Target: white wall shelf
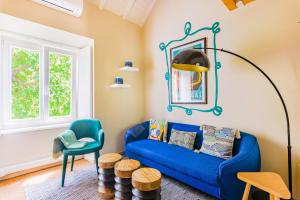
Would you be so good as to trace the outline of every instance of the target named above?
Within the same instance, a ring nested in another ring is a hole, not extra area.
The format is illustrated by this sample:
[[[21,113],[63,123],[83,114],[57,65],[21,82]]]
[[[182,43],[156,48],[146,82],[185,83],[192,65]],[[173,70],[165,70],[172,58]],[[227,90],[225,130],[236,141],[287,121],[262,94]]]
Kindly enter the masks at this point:
[[[132,86],[128,84],[127,84],[113,84],[109,86],[112,88],[128,88]]]
[[[132,67],[124,66],[119,69],[122,71],[134,72],[138,72],[139,70],[140,69],[136,67]]]

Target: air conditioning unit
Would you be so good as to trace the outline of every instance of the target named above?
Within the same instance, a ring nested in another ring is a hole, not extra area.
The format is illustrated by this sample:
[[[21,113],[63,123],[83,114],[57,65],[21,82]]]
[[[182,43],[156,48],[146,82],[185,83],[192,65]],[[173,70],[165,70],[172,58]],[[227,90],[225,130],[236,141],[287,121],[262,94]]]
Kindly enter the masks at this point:
[[[83,9],[83,0],[31,0],[35,2],[46,6],[52,8],[62,11],[66,13],[77,17],[81,16]]]

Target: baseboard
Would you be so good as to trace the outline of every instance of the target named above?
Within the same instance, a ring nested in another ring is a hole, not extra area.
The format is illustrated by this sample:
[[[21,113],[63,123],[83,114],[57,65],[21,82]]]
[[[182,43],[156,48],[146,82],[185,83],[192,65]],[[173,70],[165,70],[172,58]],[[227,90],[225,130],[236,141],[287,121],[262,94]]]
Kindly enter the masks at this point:
[[[62,157],[59,158],[54,160],[52,157],[48,157],[48,158],[41,159],[24,163],[14,165],[2,168],[0,168],[0,180],[3,180],[15,177],[29,173],[30,173],[44,169],[55,166],[61,165],[62,161]],[[76,159],[81,159],[84,157],[82,156],[77,156]]]

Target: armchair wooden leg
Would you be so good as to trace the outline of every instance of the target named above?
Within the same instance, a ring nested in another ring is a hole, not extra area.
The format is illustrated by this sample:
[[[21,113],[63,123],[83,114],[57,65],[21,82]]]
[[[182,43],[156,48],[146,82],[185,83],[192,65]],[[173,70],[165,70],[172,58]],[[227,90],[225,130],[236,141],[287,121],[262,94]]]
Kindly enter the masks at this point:
[[[75,155],[72,155],[71,167],[71,171],[73,171],[74,162],[75,158]]]
[[[98,163],[98,159],[100,156],[100,155],[99,151],[96,151],[95,154],[95,161],[97,173],[99,176],[99,168]]]
[[[61,186],[64,187],[64,183],[65,179],[66,170],[68,159],[68,155],[64,155],[63,159],[62,174]]]

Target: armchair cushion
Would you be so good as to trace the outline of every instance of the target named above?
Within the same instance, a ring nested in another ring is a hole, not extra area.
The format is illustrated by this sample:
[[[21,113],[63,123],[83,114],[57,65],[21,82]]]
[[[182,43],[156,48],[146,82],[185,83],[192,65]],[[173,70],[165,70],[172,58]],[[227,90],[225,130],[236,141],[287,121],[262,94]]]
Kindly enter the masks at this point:
[[[86,142],[88,143],[84,146],[86,147],[81,148],[65,149],[63,151],[64,154],[71,155],[81,155],[96,152],[94,151],[100,150],[100,143],[96,141],[92,141],[94,142]]]

